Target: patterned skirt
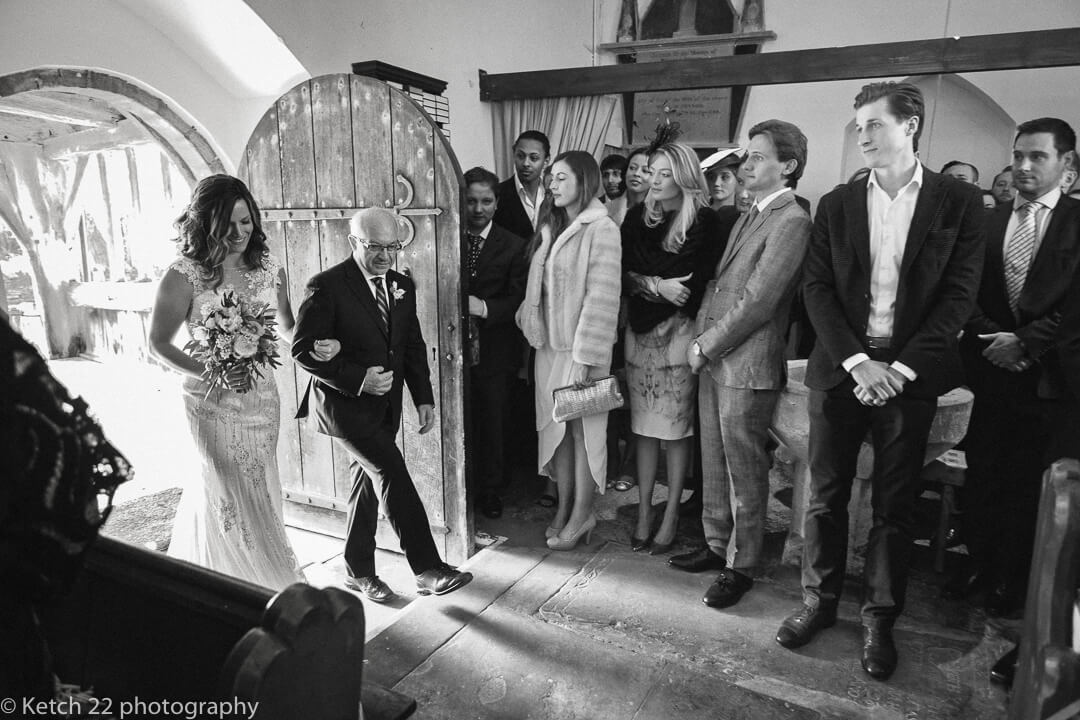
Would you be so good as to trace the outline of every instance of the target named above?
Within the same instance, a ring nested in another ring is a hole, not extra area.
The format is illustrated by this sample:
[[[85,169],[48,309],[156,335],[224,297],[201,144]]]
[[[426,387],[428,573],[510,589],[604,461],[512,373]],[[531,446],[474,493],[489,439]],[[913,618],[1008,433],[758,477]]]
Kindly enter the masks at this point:
[[[665,440],[676,440],[692,436],[696,409],[697,387],[697,376],[692,374],[686,360],[688,347],[694,335],[694,324],[692,319],[677,313],[645,333],[639,334],[627,328],[625,341],[626,369],[632,431],[638,435]]]

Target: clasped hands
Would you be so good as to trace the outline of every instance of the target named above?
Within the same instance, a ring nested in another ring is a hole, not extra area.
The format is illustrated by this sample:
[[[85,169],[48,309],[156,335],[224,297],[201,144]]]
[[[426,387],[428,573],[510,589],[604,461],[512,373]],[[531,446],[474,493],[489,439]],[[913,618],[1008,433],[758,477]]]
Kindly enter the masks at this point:
[[[671,278],[655,278],[655,283],[651,282],[649,277],[641,277],[642,286],[640,292],[645,299],[654,302],[667,302],[678,307],[684,306],[689,298],[690,291],[684,283],[691,278],[692,273],[681,277]]]
[[[1033,363],[1032,359],[1027,357],[1022,343],[1018,336],[1010,332],[997,332],[985,334],[978,334],[978,338],[991,343],[983,350],[982,355],[995,366],[1013,372],[1021,372],[1031,367]]]
[[[384,395],[391,390],[393,385],[394,375],[392,370],[385,370],[383,366],[373,366],[367,368],[362,388],[362,393],[378,396]],[[435,415],[433,404],[424,404],[417,407],[418,423],[420,425],[419,434],[425,434],[434,427]]]
[[[899,395],[908,381],[906,377],[886,363],[867,359],[852,368],[851,374],[856,383],[853,395],[863,404],[869,406],[882,406],[890,399]]]

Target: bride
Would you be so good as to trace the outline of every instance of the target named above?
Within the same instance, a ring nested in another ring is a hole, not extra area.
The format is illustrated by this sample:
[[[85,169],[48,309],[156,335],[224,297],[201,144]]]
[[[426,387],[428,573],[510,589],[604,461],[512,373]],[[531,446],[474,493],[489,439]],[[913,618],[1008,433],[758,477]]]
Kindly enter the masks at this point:
[[[247,389],[245,373],[234,368],[224,379],[224,386],[210,390],[202,377],[205,366],[174,342],[180,325],[200,319],[203,305],[219,303],[224,292],[232,291],[245,302],[266,303],[276,314],[279,339],[289,344],[294,324],[283,266],[268,250],[257,205],[243,181],[220,173],[201,180],[194,190],[190,204],[176,222],[180,258],[170,265],[161,281],[152,312],[149,341],[151,355],[184,376],[183,397],[190,428],[202,462],[202,492],[185,491],[176,514],[169,554],[276,590],[304,579],[285,533],[276,454],[280,417],[279,395],[270,367]],[[314,353],[319,360],[330,360],[341,348],[336,340],[318,340]]]

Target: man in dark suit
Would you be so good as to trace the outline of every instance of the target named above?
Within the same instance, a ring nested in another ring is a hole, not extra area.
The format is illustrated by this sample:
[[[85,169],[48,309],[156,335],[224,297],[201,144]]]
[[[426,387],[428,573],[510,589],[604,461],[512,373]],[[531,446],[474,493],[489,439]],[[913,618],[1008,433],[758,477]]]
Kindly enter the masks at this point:
[[[511,379],[521,364],[523,339],[514,321],[514,314],[524,298],[528,268],[525,240],[503,229],[491,221],[498,205],[496,197],[498,177],[480,166],[465,172],[466,196],[466,224],[465,273],[471,326],[478,330],[473,340],[479,345],[479,358],[470,371],[471,426],[472,430],[471,445],[475,472],[474,476],[478,508],[487,517],[496,518],[502,515],[502,504],[498,493],[507,480],[504,468],[504,430],[506,422]]]
[[[976,396],[965,444],[968,466],[965,485],[964,537],[970,553],[970,563],[942,589],[945,595],[957,597],[987,589],[986,608],[990,615],[1013,616],[1023,609],[1034,541],[1043,471],[1057,458],[1047,454],[1067,385],[1054,346],[1063,302],[1080,260],[1080,202],[1061,194],[1062,176],[1074,158],[1076,138],[1073,128],[1058,118],[1041,118],[1020,124],[1013,148],[1013,177],[1019,195],[1011,202],[998,205],[986,222],[986,260],[975,310],[964,331],[961,346],[969,386]]]
[[[539,214],[545,195],[543,184],[544,172],[550,161],[550,142],[545,134],[536,130],[526,130],[518,137],[513,145],[514,175],[500,184],[497,191],[498,208],[493,219],[497,225],[522,238],[531,239],[536,231]]]
[[[871,172],[866,178],[848,183],[826,194],[819,205],[805,267],[804,299],[818,338],[807,365],[806,383],[810,388],[810,484],[802,565],[803,607],[783,622],[775,639],[789,649],[808,643],[819,630],[834,624],[845,573],[848,531],[847,507],[861,443],[870,430],[876,463],[872,481],[874,516],[866,554],[862,666],[872,678],[886,679],[898,663],[891,629],[903,608],[921,470],[938,395],[962,383],[962,373],[956,338],[973,308],[983,257],[981,196],[977,187],[928,171],[915,156],[925,109],[920,89],[907,83],[875,83],[864,86],[855,101],[858,144]]]
[[[440,595],[458,589],[473,578],[442,562],[433,540],[425,510],[395,440],[400,423],[403,385],[407,384],[418,411],[419,433],[427,433],[436,419],[425,344],[416,315],[416,287],[408,277],[390,269],[401,246],[396,215],[380,207],[361,210],[351,219],[349,240],[354,254],[343,262],[311,278],[297,317],[292,352],[295,362],[313,375],[296,416],[307,417],[310,403],[317,430],[332,437],[350,454],[353,479],[344,556],[349,575],[345,584],[375,602],[388,602],[395,594],[374,572],[375,536],[380,500],[416,578],[419,593]],[[338,338],[343,349],[329,362],[321,362],[310,354],[319,338]]]

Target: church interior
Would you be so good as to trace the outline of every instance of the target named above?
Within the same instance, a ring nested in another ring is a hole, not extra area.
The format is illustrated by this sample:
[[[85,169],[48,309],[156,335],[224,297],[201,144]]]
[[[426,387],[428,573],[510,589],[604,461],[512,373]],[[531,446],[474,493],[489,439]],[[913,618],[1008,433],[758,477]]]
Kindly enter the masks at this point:
[[[700,156],[748,145],[751,126],[773,117],[796,124],[808,139],[808,159],[797,192],[811,207],[862,168],[852,100],[866,82],[907,81],[922,90],[927,105],[917,159],[934,172],[956,159],[973,168],[985,194],[1010,163],[1018,124],[1054,116],[1080,127],[1080,5],[1074,0],[907,0],[541,0],[214,0],[3,0],[0,10],[0,308],[73,396],[83,395],[111,443],[130,460],[136,475],[110,495],[113,511],[64,592],[44,601],[3,644],[43,636],[58,683],[83,704],[54,716],[75,717],[107,700],[106,717],[228,717],[225,699],[259,701],[256,718],[887,718],[1080,718],[1080,479],[1075,462],[1055,466],[1046,477],[1027,612],[1008,618],[991,617],[975,602],[941,599],[939,590],[964,550],[946,539],[963,482],[962,440],[971,410],[971,393],[939,398],[907,605],[896,629],[901,665],[886,684],[859,670],[859,585],[866,547],[852,540],[837,630],[795,653],[776,646],[775,627],[802,595],[799,573],[807,468],[806,360],[792,360],[776,417],[766,537],[769,566],[740,606],[719,611],[699,601],[712,577],[671,571],[664,557],[630,551],[639,493],[600,488],[596,537],[570,552],[551,552],[543,536],[553,511],[537,499],[547,490],[528,463],[518,467],[495,516],[477,511],[469,393],[469,314],[463,282],[464,171],[477,165],[510,179],[515,137],[539,128],[551,139],[551,155],[583,149],[599,160],[649,144],[661,126],[673,126]],[[170,524],[182,491],[199,482],[200,458],[187,430],[178,379],[154,359],[146,344],[157,284],[176,255],[174,222],[199,180],[217,172],[240,177],[255,196],[270,250],[283,259],[292,309],[300,308],[308,278],[349,257],[353,216],[376,206],[394,212],[405,232],[395,269],[412,278],[436,397],[434,431],[428,433],[407,398],[397,438],[443,558],[476,579],[448,598],[418,597],[394,531],[383,518],[377,531],[379,570],[400,595],[385,606],[344,590],[341,549],[350,501],[350,457],[296,415],[309,377],[287,359],[272,373],[282,394],[278,448],[285,525],[308,582],[280,592],[166,557]],[[852,538],[872,524],[868,464],[862,459],[852,509]],[[991,680],[991,666],[1019,642],[1020,659],[1011,690]],[[702,543],[702,524],[683,518],[674,554]],[[666,480],[660,479],[654,502],[668,503]]]

